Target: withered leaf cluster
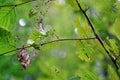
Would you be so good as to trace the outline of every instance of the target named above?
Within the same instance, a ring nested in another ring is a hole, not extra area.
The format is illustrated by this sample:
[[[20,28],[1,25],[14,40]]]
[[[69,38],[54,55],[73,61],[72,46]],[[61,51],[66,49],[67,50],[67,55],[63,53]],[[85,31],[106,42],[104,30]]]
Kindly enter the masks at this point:
[[[26,69],[30,63],[31,61],[30,62],[30,57],[28,53],[27,55],[27,51],[25,46],[23,46],[20,50],[20,51],[17,57],[18,57],[18,59],[24,69]]]

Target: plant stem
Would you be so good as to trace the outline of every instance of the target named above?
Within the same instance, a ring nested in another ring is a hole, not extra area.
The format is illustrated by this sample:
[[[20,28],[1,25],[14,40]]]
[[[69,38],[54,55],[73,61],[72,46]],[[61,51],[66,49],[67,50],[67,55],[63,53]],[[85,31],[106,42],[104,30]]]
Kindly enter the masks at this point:
[[[44,43],[41,44],[41,46],[51,43],[56,42],[67,41],[71,41],[82,40],[80,41],[85,40],[90,40],[97,39],[95,37],[93,38],[78,38],[74,39],[74,38],[63,39],[59,39],[48,42]]]
[[[85,40],[92,40],[97,38],[95,37],[91,38],[72,38],[60,39],[55,40],[47,42],[42,43],[38,46],[41,46],[55,42],[68,41],[73,41],[82,40],[80,41]],[[0,54],[0,56],[2,56],[11,52],[12,52],[22,49],[22,47],[19,48],[18,48],[5,52]],[[26,48],[34,47],[31,45],[29,46],[24,47]]]

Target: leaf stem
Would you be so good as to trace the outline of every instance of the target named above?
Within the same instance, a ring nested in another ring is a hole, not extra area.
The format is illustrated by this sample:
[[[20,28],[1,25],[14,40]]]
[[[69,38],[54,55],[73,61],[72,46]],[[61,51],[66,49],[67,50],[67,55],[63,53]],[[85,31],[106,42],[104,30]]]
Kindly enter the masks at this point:
[[[97,38],[94,37],[92,38],[73,38],[61,39],[54,40],[49,42],[43,43],[40,45],[42,46],[46,44],[53,43],[54,42],[67,41],[71,41],[82,40],[80,41],[85,40],[92,40]]]

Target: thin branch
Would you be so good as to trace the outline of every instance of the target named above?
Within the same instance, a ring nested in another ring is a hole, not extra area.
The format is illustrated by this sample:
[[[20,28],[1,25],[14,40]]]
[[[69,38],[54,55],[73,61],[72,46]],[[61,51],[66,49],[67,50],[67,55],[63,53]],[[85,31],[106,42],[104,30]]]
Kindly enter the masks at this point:
[[[5,5],[1,5],[0,8],[7,7],[11,7],[11,6],[15,7],[18,6],[29,3],[37,0],[30,0],[32,1],[22,2],[24,3],[15,4]]]
[[[118,65],[112,56],[111,56],[109,51],[108,51],[103,43],[103,41],[99,35],[97,34],[93,25],[86,13],[82,8],[79,2],[77,1],[79,0],[76,0],[77,4],[79,8],[82,12],[86,19],[87,19],[88,23],[90,26],[93,32],[97,39],[104,49],[107,54],[110,58],[118,71],[119,67]]]
[[[77,38],[73,39],[75,38],[69,39],[59,39],[47,42],[40,44],[40,46],[41,46],[55,42],[66,41],[71,41],[84,40],[92,40],[97,38],[94,37],[92,38]],[[21,48],[17,48],[6,52],[0,54],[0,56],[2,56],[11,52],[12,52],[22,49],[22,46]],[[29,48],[34,46],[27,46],[24,48]]]
[[[9,53],[22,49],[22,47],[18,48],[5,52],[1,54],[0,55],[1,56],[2,56]],[[28,48],[33,46],[27,46],[24,48]]]
[[[95,30],[92,23],[88,17],[86,13],[82,8],[78,1],[79,0],[76,0],[77,4],[79,8],[80,9],[87,20],[90,26],[93,31],[94,34],[96,34]]]
[[[48,42],[44,43],[41,44],[42,47],[43,45],[55,42],[67,41],[71,41],[82,40],[80,41],[85,40],[90,40],[97,39],[95,37],[93,38],[79,38],[73,39],[75,38],[71,39],[72,38],[68,39],[59,39]]]
[[[43,43],[42,43],[38,46],[41,46],[55,42],[68,41],[73,41],[82,40],[80,41],[85,40],[92,40],[97,38],[95,37],[91,38],[77,38],[73,39],[75,38],[70,39],[72,38],[66,39],[59,39],[47,42]],[[22,47],[19,48],[18,48],[5,52],[0,54],[0,56],[2,56],[11,52],[12,52],[22,49]],[[31,45],[29,46],[24,47],[26,48],[35,47]]]

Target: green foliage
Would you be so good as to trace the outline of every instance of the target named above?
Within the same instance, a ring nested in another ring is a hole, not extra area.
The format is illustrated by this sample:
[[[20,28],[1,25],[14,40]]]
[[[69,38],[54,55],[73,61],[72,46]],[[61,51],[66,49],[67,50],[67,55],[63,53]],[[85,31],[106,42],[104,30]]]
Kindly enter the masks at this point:
[[[43,39],[47,36],[45,33],[45,35],[41,33],[40,32],[40,31],[36,30],[38,29],[35,29],[30,37],[30,39],[35,40],[39,39],[38,38],[42,40]]]
[[[114,32],[118,39],[120,40],[120,31],[119,33],[120,28],[119,25],[120,25],[119,21],[120,17],[118,15],[118,19],[117,17],[115,21],[113,28],[114,26],[114,31],[116,32]]]
[[[79,80],[97,80],[96,76],[92,73],[88,71],[84,71],[80,70],[85,74],[81,74],[81,79]]]
[[[116,18],[114,23],[113,26],[113,31],[115,35],[116,35],[119,40],[120,40],[120,36],[119,29],[120,29],[119,24],[120,26],[119,22],[120,16],[119,17],[120,11],[119,7],[120,7],[119,5],[120,3],[118,2],[115,3],[117,10],[117,18]]]
[[[67,3],[73,7],[74,9],[79,10],[79,8],[76,2],[76,0],[71,0],[73,1],[67,0],[66,0],[66,4]],[[88,8],[87,7],[85,3],[87,1],[84,0],[82,0],[80,1],[84,4],[81,4],[81,5],[84,10]],[[79,1],[81,0],[79,0],[77,0]]]
[[[26,80],[113,80],[111,79],[119,80],[120,71],[117,71],[115,68],[107,64],[113,64],[110,59],[106,54],[103,47],[97,39],[86,40],[82,41],[78,40],[65,41],[57,42],[56,38],[57,39],[66,38],[74,39],[72,38],[90,38],[95,36],[87,21],[77,5],[76,0],[38,0],[34,1],[30,0],[0,0],[0,6],[6,5],[14,5],[8,7],[0,7],[0,54],[16,49],[17,50],[6,54],[8,56],[0,55],[0,80],[23,80],[23,78]],[[84,10],[86,10],[86,13],[90,19],[95,28],[96,32],[102,37],[105,47],[116,60],[116,64],[120,65],[120,46],[119,42],[120,38],[120,34],[119,29],[120,31],[119,22],[120,18],[119,13],[120,15],[120,2],[113,0],[78,0]],[[18,48],[24,45],[27,46],[26,53],[29,54],[29,58],[31,62],[29,66],[24,70],[20,64],[17,57],[20,52],[17,48]],[[25,23],[25,26],[21,26],[20,19],[23,19]],[[29,3],[24,4],[16,6],[14,4],[24,3],[30,1]]]
[[[78,34],[81,38],[85,38],[90,37],[92,36],[92,32],[91,29],[88,24],[86,20],[83,19],[78,16],[77,17],[74,22],[74,26],[76,27]],[[84,23],[84,21],[85,21],[85,22]]]
[[[79,7],[77,5],[76,0],[71,0],[73,1],[67,0],[65,1],[72,6],[74,8],[78,10],[79,10]]]
[[[116,41],[117,40],[112,39],[108,39],[110,43],[111,49],[109,50],[112,50],[114,54],[119,55],[119,47],[115,44],[117,44]]]
[[[93,59],[92,54],[93,52],[91,48],[90,47],[89,43],[87,42],[88,43],[84,42],[80,42],[80,44],[79,42],[76,44],[79,44],[80,47],[77,52],[76,54],[77,54],[80,59],[84,61],[84,60],[87,61],[92,61]],[[84,45],[87,44],[87,46]],[[77,45],[77,46],[78,46],[79,45]]]
[[[69,80],[81,80],[81,77],[79,76],[73,76],[68,79]]]
[[[23,2],[31,1],[32,0],[19,0]]]
[[[0,4],[2,5],[6,4],[10,4],[13,3],[13,0],[0,0]]]
[[[117,75],[115,70],[109,65],[108,68],[108,70],[110,74],[109,78],[110,76],[110,80],[115,79],[115,80],[119,80],[120,79],[118,75]]]

